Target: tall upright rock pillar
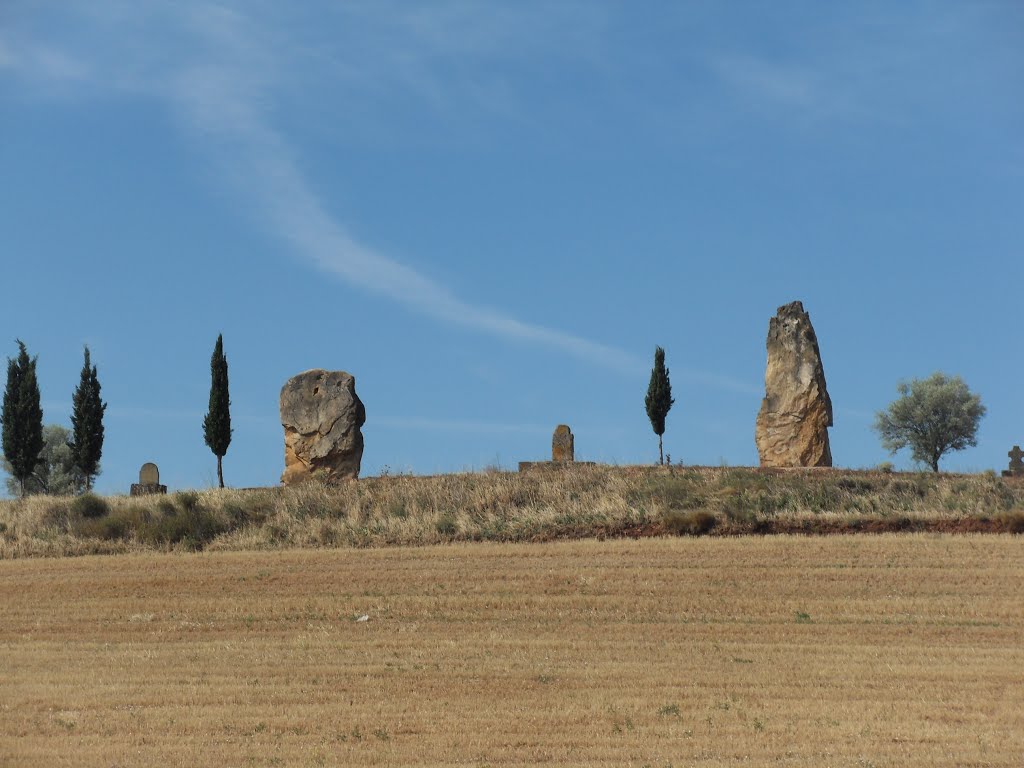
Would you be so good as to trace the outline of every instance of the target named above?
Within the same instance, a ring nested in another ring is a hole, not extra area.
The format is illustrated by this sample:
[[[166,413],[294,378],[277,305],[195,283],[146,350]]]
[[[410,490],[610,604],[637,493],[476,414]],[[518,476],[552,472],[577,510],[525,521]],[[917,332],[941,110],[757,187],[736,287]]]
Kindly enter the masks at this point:
[[[767,339],[766,393],[757,418],[755,438],[761,467],[832,467],[828,430],[833,424],[832,404],[828,394],[816,335],[809,317],[801,302],[797,301],[778,308],[777,314],[770,321]]]

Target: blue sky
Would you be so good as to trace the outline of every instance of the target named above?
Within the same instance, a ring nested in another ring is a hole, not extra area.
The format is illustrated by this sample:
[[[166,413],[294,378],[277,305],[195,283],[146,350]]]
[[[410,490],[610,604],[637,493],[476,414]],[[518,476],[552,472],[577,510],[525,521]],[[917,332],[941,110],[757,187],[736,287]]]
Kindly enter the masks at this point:
[[[89,344],[109,406],[100,491],[125,492],[143,462],[156,461],[171,488],[212,486],[216,463],[201,439],[214,341],[223,332],[230,368],[235,435],[224,465],[228,485],[273,485],[284,467],[277,394],[287,377],[313,366],[352,372],[367,410],[363,473],[457,471],[547,457],[555,424],[572,425],[578,458],[623,463],[656,461],[658,445],[642,406],[655,345],[665,346],[676,400],[664,440],[672,459],[694,464],[755,465],[754,421],[763,391],[766,325],[779,304],[801,299],[815,323],[835,412],[831,441],[836,465],[865,468],[888,458],[870,427],[874,413],[895,398],[897,381],[938,371],[961,375],[989,408],[975,448],[947,458],[948,469],[1004,468],[1010,445],[1024,442],[1020,300],[1024,267],[1024,4],[989,2],[515,2],[7,2],[0,7],[0,216],[4,292],[0,305],[0,355],[14,356],[18,337],[37,355],[46,423],[67,423],[83,345]]]

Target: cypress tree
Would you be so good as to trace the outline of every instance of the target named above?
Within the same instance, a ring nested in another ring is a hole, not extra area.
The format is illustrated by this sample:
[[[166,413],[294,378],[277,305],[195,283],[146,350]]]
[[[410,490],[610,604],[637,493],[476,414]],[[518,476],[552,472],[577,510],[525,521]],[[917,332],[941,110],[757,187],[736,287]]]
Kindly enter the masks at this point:
[[[646,410],[654,432],[659,436],[659,464],[664,465],[664,458],[662,444],[662,439],[665,429],[665,419],[674,402],[671,392],[671,387],[668,370],[665,366],[665,350],[659,346],[655,350],[654,364],[647,393],[645,400]]]
[[[100,398],[101,387],[97,375],[97,368],[91,365],[90,351],[86,345],[84,349],[84,363],[80,377],[80,382],[73,395],[73,408],[72,417],[73,433],[71,446],[74,463],[85,477],[87,491],[91,490],[92,478],[98,474],[104,438],[103,417],[107,406]]]
[[[228,376],[228,364],[223,352],[222,335],[218,335],[211,361],[211,385],[209,401],[209,409],[203,424],[205,441],[217,458],[217,469],[219,486],[223,488],[222,458],[227,452],[232,436],[229,407],[230,406]]]
[[[25,344],[17,339],[20,351],[16,359],[8,358],[7,381],[0,418],[2,425],[2,447],[4,456],[10,464],[12,474],[19,483],[23,497],[26,490],[26,481],[32,476],[44,444],[40,394],[36,373],[37,358],[29,358]]]

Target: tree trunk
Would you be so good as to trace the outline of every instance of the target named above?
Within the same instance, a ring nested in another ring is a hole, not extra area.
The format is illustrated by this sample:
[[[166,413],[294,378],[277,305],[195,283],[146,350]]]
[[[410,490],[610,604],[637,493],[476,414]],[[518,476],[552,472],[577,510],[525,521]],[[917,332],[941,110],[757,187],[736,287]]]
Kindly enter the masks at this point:
[[[219,487],[224,488],[223,474],[222,469],[222,457],[217,455],[217,467]]]
[[[939,471],[939,461],[938,457],[932,459],[931,465],[933,472],[938,473]]]
[[[662,443],[663,436],[659,433],[659,465],[664,466],[663,448]]]
[[[87,474],[85,478],[86,482],[86,493],[89,493],[91,490],[91,476]]]

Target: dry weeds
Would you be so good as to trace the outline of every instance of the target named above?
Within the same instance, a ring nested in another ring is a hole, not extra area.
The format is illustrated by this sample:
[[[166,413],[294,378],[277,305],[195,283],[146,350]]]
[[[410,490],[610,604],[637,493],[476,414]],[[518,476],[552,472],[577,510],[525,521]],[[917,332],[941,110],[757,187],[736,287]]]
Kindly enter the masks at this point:
[[[167,497],[113,497],[98,501],[111,511],[97,519],[84,517],[79,504],[67,498],[31,497],[23,501],[0,502],[0,559],[102,553],[208,549],[220,551],[420,545],[465,541],[499,542],[657,535],[668,533],[715,536],[754,533],[820,533],[922,531],[969,532],[1024,532],[1024,483],[986,475],[947,475],[830,471],[767,472],[740,468],[575,467],[564,471],[466,473],[431,477],[398,476],[366,479],[339,488],[313,483],[298,488],[180,492]]]
[[[258,553],[209,553],[0,561],[0,766],[222,765],[227,766],[385,765],[790,766],[1019,766],[1024,749],[1024,538],[911,534],[894,536],[690,538]]]

